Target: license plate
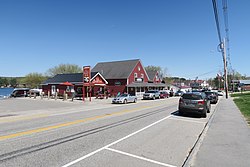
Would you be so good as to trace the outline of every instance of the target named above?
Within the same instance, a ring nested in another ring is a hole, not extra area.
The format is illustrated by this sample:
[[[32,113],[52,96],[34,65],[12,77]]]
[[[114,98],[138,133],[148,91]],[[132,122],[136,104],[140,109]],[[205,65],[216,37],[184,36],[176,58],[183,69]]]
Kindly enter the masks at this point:
[[[196,106],[194,104],[190,104],[187,106],[194,107]]]
[[[195,105],[191,103],[185,103],[185,105],[191,107],[195,107]]]

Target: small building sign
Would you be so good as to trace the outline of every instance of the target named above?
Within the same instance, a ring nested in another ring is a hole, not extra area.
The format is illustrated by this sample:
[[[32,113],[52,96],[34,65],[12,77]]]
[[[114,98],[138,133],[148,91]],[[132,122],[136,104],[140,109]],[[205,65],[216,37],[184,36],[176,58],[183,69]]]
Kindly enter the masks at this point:
[[[120,81],[116,81],[115,84],[116,86],[120,86],[121,84],[121,82]]]

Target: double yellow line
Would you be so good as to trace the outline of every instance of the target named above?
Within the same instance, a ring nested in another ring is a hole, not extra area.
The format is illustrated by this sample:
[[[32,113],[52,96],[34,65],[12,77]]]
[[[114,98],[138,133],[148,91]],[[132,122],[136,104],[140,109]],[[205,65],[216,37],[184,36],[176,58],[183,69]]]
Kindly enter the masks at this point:
[[[118,112],[114,112],[114,113],[97,116],[92,117],[79,120],[77,120],[70,122],[59,124],[51,126],[36,129],[20,132],[3,136],[0,136],[0,140],[4,140],[9,139],[26,135],[30,135],[32,134],[41,132],[51,130],[56,129],[73,125],[86,122],[89,121],[93,121],[99,119],[116,115],[121,115],[127,113],[136,111],[144,109],[147,109],[160,106],[162,105],[153,105],[149,106],[141,107],[129,110],[125,110]],[[44,116],[45,118],[45,115]]]

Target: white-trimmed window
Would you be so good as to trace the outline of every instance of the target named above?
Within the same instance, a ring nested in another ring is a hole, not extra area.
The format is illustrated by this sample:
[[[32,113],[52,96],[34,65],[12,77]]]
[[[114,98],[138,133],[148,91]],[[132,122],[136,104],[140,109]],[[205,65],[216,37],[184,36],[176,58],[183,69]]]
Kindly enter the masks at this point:
[[[141,74],[141,78],[143,82],[144,79],[144,74]]]
[[[138,77],[136,72],[135,74],[134,72],[134,81],[137,81],[137,77]]]

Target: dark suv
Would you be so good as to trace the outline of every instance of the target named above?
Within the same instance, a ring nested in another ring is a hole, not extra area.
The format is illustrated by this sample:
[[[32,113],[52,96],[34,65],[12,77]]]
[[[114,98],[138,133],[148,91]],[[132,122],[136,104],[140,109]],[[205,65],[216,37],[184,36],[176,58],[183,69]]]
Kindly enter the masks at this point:
[[[205,93],[210,101],[211,103],[216,104],[218,100],[218,93],[217,92],[207,91]]]
[[[181,97],[179,101],[179,114],[182,115],[185,113],[197,113],[201,115],[202,117],[206,117],[207,115],[208,112],[209,114],[211,107],[210,100],[209,100],[204,92],[187,92],[189,93],[184,93]]]

